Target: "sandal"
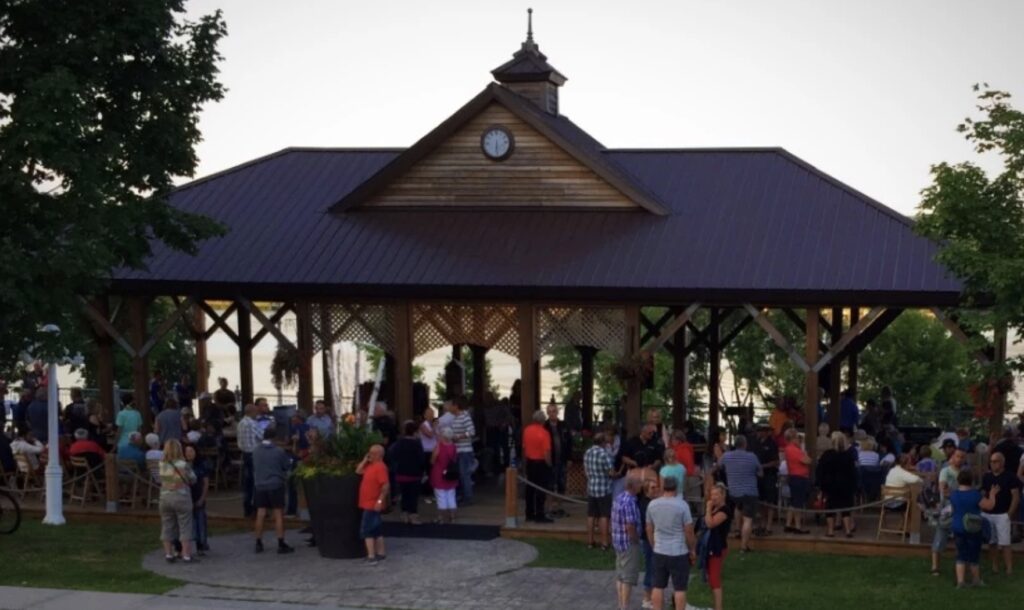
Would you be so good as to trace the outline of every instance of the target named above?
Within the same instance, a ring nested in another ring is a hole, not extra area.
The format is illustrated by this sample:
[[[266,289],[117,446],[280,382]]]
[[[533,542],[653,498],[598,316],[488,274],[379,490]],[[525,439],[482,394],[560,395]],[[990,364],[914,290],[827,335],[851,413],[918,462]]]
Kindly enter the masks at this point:
[[[929,571],[932,576],[939,576],[940,574],[940,570],[936,569],[933,569]]]

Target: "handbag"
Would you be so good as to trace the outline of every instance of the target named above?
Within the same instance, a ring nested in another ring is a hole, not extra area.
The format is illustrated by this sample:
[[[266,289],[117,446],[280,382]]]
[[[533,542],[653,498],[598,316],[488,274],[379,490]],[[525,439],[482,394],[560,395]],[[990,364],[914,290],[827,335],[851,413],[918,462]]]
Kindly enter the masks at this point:
[[[442,472],[442,478],[447,481],[459,481],[461,473],[457,456],[450,460]]]
[[[984,527],[985,521],[979,514],[968,513],[962,516],[962,522],[965,533],[976,534],[981,533]]]

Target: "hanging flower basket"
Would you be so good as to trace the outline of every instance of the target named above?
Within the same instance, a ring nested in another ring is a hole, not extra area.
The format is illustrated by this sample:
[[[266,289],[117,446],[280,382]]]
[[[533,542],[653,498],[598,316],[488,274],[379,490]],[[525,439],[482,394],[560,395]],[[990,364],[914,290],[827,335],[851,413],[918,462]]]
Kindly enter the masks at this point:
[[[1013,379],[1011,375],[992,377],[970,386],[970,392],[974,408],[974,417],[979,418],[990,418],[998,412],[1005,398],[1013,388]]]
[[[633,383],[642,383],[652,375],[654,366],[653,355],[645,351],[641,351],[637,356],[627,356],[620,359],[613,364],[611,368],[611,373],[617,380],[626,385]]]

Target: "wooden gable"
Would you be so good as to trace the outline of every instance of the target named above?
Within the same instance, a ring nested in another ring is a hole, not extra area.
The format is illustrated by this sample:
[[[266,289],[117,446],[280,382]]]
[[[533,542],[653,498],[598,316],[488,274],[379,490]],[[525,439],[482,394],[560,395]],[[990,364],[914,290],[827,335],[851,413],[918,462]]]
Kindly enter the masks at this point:
[[[637,210],[640,206],[572,155],[499,102],[494,100],[401,174],[396,176],[359,206],[365,208],[517,208]],[[513,134],[515,145],[513,153],[504,161],[492,161],[482,153],[480,139],[486,129],[496,125],[503,126]]]

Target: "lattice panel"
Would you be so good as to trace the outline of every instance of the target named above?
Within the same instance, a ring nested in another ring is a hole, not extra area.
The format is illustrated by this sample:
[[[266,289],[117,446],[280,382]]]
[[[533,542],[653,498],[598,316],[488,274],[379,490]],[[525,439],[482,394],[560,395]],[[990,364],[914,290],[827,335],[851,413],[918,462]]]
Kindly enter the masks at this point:
[[[388,307],[379,305],[321,304],[311,306],[314,351],[320,351],[324,343],[323,339],[321,307],[327,307],[330,328],[329,343],[333,344],[342,341],[349,341],[372,345],[393,354],[395,350],[395,332],[393,318]]]
[[[626,338],[624,309],[608,308],[588,308],[554,307],[537,309],[538,355],[560,346],[587,346],[606,351],[616,356],[623,356]]]
[[[471,344],[498,350],[518,358],[519,348],[516,308],[512,306],[490,305],[417,305],[412,307],[413,356],[418,356],[436,349],[456,344]]]

